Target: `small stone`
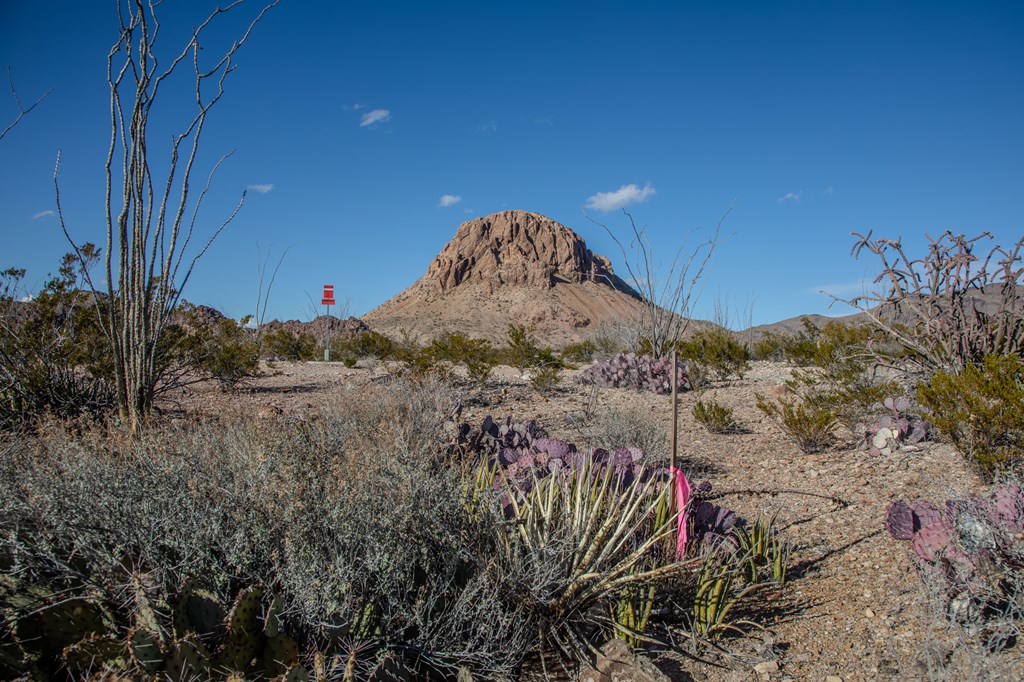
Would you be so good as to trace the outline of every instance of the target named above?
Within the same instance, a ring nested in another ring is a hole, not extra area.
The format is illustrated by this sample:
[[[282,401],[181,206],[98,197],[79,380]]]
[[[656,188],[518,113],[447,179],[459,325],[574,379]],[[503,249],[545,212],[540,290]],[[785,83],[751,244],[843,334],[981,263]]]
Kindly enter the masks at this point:
[[[843,682],[842,678],[839,676],[830,675],[825,677],[825,682]]]
[[[761,675],[768,675],[779,670],[779,665],[777,661],[766,661],[756,664],[754,667],[755,672]]]
[[[875,616],[875,614],[872,609],[868,608],[866,608],[864,614],[865,612],[865,617],[869,619],[873,619]]]

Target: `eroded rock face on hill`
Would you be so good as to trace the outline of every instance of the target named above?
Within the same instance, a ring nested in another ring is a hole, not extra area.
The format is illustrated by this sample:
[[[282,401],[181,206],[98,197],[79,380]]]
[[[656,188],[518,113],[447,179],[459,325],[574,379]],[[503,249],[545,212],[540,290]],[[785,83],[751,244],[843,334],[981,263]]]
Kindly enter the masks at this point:
[[[617,290],[632,293],[631,289],[615,275],[607,259],[588,250],[584,241],[572,230],[542,215],[523,211],[505,211],[463,223],[452,239],[429,266],[425,279],[443,293],[464,285],[482,286],[492,293],[502,286],[524,286],[549,289],[559,282],[579,283],[588,281],[608,284]]]
[[[504,211],[460,224],[453,238],[431,262],[424,276],[408,288],[363,317],[375,331],[427,340],[445,331],[456,331],[475,337],[503,341],[510,323],[531,326],[542,343],[555,346],[593,336],[600,327],[609,327],[636,318],[643,305],[641,297],[613,272],[609,259],[591,252],[581,237],[569,228],[540,214],[523,211]]]

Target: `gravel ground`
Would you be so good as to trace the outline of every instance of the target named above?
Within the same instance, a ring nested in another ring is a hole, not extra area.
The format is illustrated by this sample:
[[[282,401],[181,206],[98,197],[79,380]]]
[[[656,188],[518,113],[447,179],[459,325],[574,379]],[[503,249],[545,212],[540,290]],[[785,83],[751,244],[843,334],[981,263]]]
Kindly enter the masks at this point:
[[[755,394],[775,389],[791,375],[784,364],[760,362],[741,380],[714,385],[708,394],[733,408],[743,434],[710,435],[691,417],[694,393],[679,396],[679,453],[689,470],[711,480],[723,503],[751,519],[761,512],[775,513],[794,545],[790,572],[792,579],[763,615],[766,629],[730,646],[737,654],[726,669],[667,654],[657,656],[659,666],[677,680],[809,680],[854,682],[859,680],[976,679],[961,663],[945,676],[927,671],[921,656],[926,644],[951,647],[950,633],[939,626],[923,592],[907,544],[894,542],[883,529],[887,506],[894,498],[939,500],[982,491],[985,485],[951,446],[933,443],[917,451],[879,457],[854,449],[810,455],[802,453],[755,405]],[[486,414],[538,420],[554,435],[578,442],[586,438],[588,425],[608,409],[671,425],[671,398],[619,389],[593,389],[576,384],[573,371],[565,372],[559,387],[547,397],[537,394],[516,370],[499,366],[484,389],[466,387],[463,418],[477,424]],[[202,413],[223,412],[226,403],[237,409],[271,417],[300,418],[329,407],[342,386],[362,386],[387,374],[383,366],[346,367],[339,363],[279,363],[231,396],[204,384],[180,395],[178,409]],[[1024,679],[1024,653],[1009,651],[999,660],[1009,672],[988,679]]]

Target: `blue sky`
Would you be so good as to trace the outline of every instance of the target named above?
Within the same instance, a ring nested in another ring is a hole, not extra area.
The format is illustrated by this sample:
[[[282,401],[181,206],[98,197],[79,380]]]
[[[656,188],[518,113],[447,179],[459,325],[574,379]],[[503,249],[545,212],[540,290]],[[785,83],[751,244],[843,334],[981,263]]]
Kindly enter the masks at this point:
[[[925,233],[991,231],[1000,243],[1018,240],[1024,229],[1024,4],[1013,2],[704,2],[324,2],[285,0],[267,16],[238,55],[224,98],[210,116],[193,182],[200,185],[220,154],[237,150],[220,170],[196,230],[209,235],[248,187],[246,205],[201,262],[184,296],[238,318],[256,308],[257,246],[276,254],[290,246],[271,297],[269,316],[306,319],[325,282],[359,315],[415,282],[462,221],[509,208],[540,212],[571,227],[623,272],[615,245],[583,212],[623,233],[627,226],[617,206],[625,201],[667,264],[682,238],[698,239],[732,206],[697,316],[710,317],[716,298],[738,312],[752,303],[755,324],[829,309],[822,287],[846,295],[873,273],[873,262],[850,259],[851,232],[869,229],[923,249]],[[53,165],[59,149],[64,216],[75,239],[104,242],[103,165],[110,133],[105,56],[116,39],[116,2],[55,0],[47,3],[0,0],[0,65],[12,67],[18,92],[26,103],[51,87],[53,93],[0,143],[0,267],[26,267],[29,287],[39,287],[67,247],[54,216]],[[168,0],[161,6],[163,48],[179,48],[183,31],[206,15],[211,2]],[[150,140],[155,148],[187,114],[187,92],[168,90]],[[227,15],[214,37],[236,35],[258,6]],[[0,93],[0,128],[18,115],[14,100]]]

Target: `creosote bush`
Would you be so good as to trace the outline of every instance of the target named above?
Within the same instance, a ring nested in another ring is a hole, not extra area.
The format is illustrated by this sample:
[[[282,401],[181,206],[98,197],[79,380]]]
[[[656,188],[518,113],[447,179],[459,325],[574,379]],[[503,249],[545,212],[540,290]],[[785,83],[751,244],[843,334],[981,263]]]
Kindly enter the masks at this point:
[[[738,342],[733,333],[721,328],[706,328],[698,331],[689,338],[677,344],[679,357],[694,361],[709,371],[719,380],[723,381],[734,377],[743,378],[744,374],[749,368],[750,353],[746,346]]]
[[[938,371],[926,382],[918,385],[918,400],[930,413],[931,421],[966,457],[989,473],[1001,467],[1017,465],[1024,454],[1024,361],[1018,356],[990,356],[985,357],[981,365],[967,365],[957,374]]]
[[[782,398],[775,400],[760,394],[755,394],[757,407],[768,416],[777,422],[784,432],[791,437],[804,453],[814,453],[828,450],[837,444],[836,429],[838,425],[837,414],[828,407],[807,398]]]
[[[310,334],[304,333],[294,334],[282,327],[262,335],[261,350],[263,357],[272,360],[305,361],[315,360],[321,357],[315,338]]]
[[[740,428],[735,420],[733,409],[712,399],[704,400],[697,398],[692,413],[695,419],[711,433],[720,434],[736,433]]]

